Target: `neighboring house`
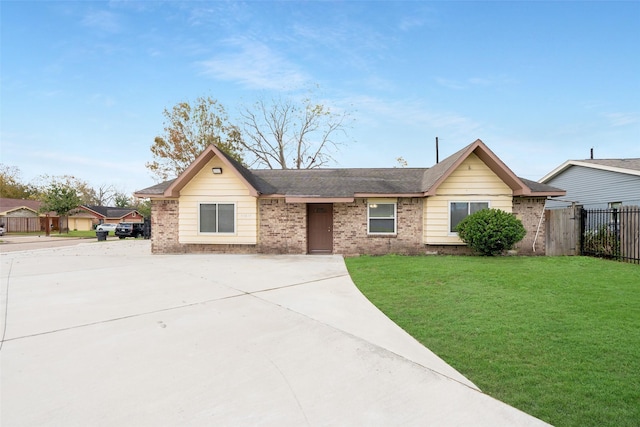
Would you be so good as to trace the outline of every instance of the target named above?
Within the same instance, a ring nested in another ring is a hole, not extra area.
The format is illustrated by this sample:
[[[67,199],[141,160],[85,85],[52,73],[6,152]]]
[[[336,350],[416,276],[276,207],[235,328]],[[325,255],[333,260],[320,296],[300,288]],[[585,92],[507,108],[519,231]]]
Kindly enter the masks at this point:
[[[143,216],[136,209],[88,205],[83,205],[69,213],[69,230],[87,231],[94,229],[98,224],[105,223],[136,222],[144,222]]]
[[[34,232],[45,231],[46,227],[46,220],[50,222],[51,229],[59,229],[60,219],[55,212],[50,212],[40,213],[41,202],[34,200],[18,199],[0,198],[0,224],[4,224],[5,232]]]
[[[324,169],[291,170],[248,170],[214,146],[209,146],[178,178],[135,192],[136,197],[151,199],[152,253],[202,252],[318,254],[377,254],[466,253],[468,249],[453,230],[458,222],[470,213],[486,207],[497,208],[513,213],[523,221],[528,233],[519,246],[520,253],[544,254],[544,205],[547,197],[565,195],[563,190],[517,177],[482,141],[478,140],[430,168]]]
[[[623,206],[640,206],[640,158],[629,158],[627,159],[601,159],[571,160],[567,161],[540,179],[540,183],[562,188],[566,190],[566,195],[557,200],[548,200],[547,207],[552,209],[570,206],[572,202],[588,209],[596,209],[617,208]]]

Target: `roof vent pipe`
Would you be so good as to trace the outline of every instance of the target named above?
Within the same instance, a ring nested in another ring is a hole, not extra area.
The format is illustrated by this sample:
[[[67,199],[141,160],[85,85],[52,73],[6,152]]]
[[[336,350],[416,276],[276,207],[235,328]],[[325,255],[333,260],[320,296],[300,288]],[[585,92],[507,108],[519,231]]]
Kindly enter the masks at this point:
[[[593,146],[590,150],[590,159],[592,159],[593,161],[594,157],[594,149]]]
[[[436,164],[439,163],[439,144],[438,137],[435,138],[436,157]]]

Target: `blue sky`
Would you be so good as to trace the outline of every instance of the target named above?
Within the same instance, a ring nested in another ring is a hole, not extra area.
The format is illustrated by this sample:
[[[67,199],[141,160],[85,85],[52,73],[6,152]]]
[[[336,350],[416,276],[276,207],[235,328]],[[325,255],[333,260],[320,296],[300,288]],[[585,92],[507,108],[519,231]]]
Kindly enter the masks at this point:
[[[534,1],[369,2],[361,1],[211,2],[109,1],[1,1],[0,163],[20,168],[25,183],[38,176],[70,174],[95,186],[111,183],[127,193],[155,184],[144,164],[151,159],[150,146],[163,129],[163,109],[202,96],[211,96],[224,105],[233,118],[239,106],[283,93],[301,93],[318,84],[317,100],[337,111],[350,111],[353,120],[347,145],[334,155],[337,167],[393,167],[400,155],[413,167],[428,167],[435,163],[435,136],[439,137],[441,159],[480,137],[519,177],[537,180],[566,160],[588,158],[592,146],[598,158],[640,157],[640,2]]]

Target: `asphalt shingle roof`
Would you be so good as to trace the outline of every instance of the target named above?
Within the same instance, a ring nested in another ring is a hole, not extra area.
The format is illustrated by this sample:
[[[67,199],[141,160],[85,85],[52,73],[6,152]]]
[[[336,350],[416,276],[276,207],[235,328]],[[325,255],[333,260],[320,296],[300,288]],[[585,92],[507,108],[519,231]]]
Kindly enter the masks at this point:
[[[588,163],[610,167],[613,167],[638,171],[640,171],[640,158],[627,158],[623,159],[596,159],[578,160],[581,162]]]
[[[220,150],[218,155],[224,156],[250,186],[263,195],[277,195],[291,197],[348,198],[358,194],[379,195],[422,194],[428,192],[468,151],[473,145],[482,142],[478,141],[462,149],[430,168],[357,168],[335,169],[256,169],[250,170]],[[136,192],[140,196],[161,196],[173,185],[179,185],[179,181],[170,180]],[[545,184],[518,178],[535,193],[554,192],[563,191]]]
[[[413,168],[409,169],[356,168],[358,169],[318,169],[296,170],[252,170],[253,174],[269,185],[269,188],[258,188],[262,194],[278,194],[290,196],[329,197],[351,197],[357,193],[382,194],[394,194],[419,193],[422,177],[426,169]]]
[[[125,216],[134,211],[136,209],[126,208],[110,207],[106,206],[90,205],[82,205],[85,207],[107,218],[120,218]]]

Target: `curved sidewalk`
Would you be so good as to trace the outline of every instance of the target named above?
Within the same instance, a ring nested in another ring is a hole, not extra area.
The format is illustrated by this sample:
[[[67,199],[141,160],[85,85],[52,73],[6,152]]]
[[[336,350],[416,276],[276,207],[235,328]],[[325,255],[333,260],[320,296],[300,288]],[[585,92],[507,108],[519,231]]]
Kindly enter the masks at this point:
[[[184,255],[150,255],[149,241],[128,240],[84,243],[70,247],[0,254],[3,322],[6,308],[6,332],[1,352],[1,425],[182,426],[186,425],[279,426],[377,426],[415,425],[534,426],[546,424],[482,393],[473,384],[399,328],[366,300],[353,284],[340,256]]]

